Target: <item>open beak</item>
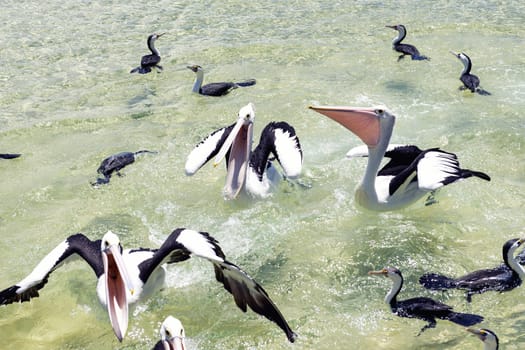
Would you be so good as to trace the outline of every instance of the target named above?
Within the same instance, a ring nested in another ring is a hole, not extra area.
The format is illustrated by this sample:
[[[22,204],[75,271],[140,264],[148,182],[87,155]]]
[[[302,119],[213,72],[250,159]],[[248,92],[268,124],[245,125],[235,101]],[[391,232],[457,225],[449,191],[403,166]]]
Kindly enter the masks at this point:
[[[133,285],[126,268],[118,246],[113,245],[102,252],[106,286],[106,300],[109,317],[112,327],[117,338],[122,341],[126,333],[128,325],[128,308],[127,289],[129,288],[131,296],[134,292]]]
[[[230,151],[228,162],[226,183],[224,189],[224,196],[228,199],[234,199],[238,194],[244,185],[246,180],[246,175],[251,149],[253,130],[253,122],[248,122],[243,118],[239,118],[237,122],[219,151],[216,156],[213,163],[215,168]]]
[[[309,108],[328,117],[342,125],[360,138],[364,143],[370,147],[376,146],[380,141],[381,134],[379,118],[375,111],[375,108],[357,107],[333,106],[310,106]]]
[[[175,336],[167,340],[163,340],[162,343],[164,347],[165,350],[186,350],[185,344],[184,342],[184,338],[179,336]]]

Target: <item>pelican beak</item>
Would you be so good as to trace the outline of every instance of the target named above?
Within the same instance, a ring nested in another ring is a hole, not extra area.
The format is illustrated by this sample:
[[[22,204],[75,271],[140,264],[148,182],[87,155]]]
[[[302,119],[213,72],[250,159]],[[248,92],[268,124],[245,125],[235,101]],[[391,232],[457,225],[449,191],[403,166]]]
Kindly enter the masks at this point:
[[[162,340],[162,344],[163,344],[165,350],[186,350],[184,339],[184,338],[179,336],[175,336],[171,338],[166,340]]]
[[[122,257],[119,246],[115,245],[111,245],[110,247],[102,251],[105,277],[106,301],[109,316],[112,327],[117,338],[122,341],[126,333],[128,325],[128,297],[127,292],[128,287],[132,296],[134,292],[133,286]]]
[[[383,270],[375,271],[370,271],[369,270],[368,275],[381,275],[386,276],[388,275],[388,271],[385,269],[381,269]]]
[[[229,151],[226,182],[223,193],[226,199],[234,199],[238,194],[244,185],[246,180],[246,175],[251,148],[253,133],[253,121],[241,115],[213,161],[214,167],[218,166]]]
[[[379,117],[376,112],[376,108],[355,107],[333,106],[310,106],[309,108],[328,117],[342,125],[356,135],[366,144],[370,147],[376,146],[380,141],[381,134]]]

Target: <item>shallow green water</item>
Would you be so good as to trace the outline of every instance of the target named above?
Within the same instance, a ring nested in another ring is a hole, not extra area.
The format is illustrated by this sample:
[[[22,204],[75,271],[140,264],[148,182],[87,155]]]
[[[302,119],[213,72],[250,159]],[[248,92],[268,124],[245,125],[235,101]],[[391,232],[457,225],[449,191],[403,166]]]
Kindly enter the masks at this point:
[[[502,2],[330,1],[273,2],[159,1],[153,3],[96,1],[3,2],[0,25],[2,33],[0,83],[0,152],[23,153],[23,158],[0,162],[0,262],[1,290],[20,280],[63,238],[79,230],[95,240],[110,229],[119,235],[125,247],[158,246],[173,229],[183,226],[209,232],[218,239],[228,258],[244,268],[263,285],[300,337],[292,346],[276,326],[250,312],[243,315],[215,280],[210,265],[197,259],[170,268],[168,287],[132,313],[128,336],[119,344],[97,299],[93,273],[79,261],[56,270],[39,297],[30,303],[0,307],[0,336],[8,349],[148,349],[156,342],[159,323],[169,313],[183,320],[191,349],[481,349],[481,343],[458,326],[444,321],[416,338],[424,322],[394,317],[383,300],[390,281],[366,276],[367,271],[391,264],[403,270],[406,281],[401,297],[423,295],[436,297],[461,310],[485,315],[483,326],[496,331],[505,350],[525,348],[524,287],[504,294],[486,293],[467,305],[460,292],[432,294],[416,284],[422,272],[441,271],[453,275],[500,264],[501,246],[507,239],[524,235],[525,180],[524,133],[525,83],[524,30],[525,5],[517,1]],[[386,105],[398,115],[392,142],[444,148],[457,153],[463,166],[487,172],[493,179],[490,183],[470,179],[440,191],[437,204],[426,208],[420,203],[402,211],[378,214],[355,209],[353,193],[364,171],[365,161],[344,159],[346,151],[361,142],[342,127],[306,108],[309,104]],[[305,154],[302,182],[312,185],[308,191],[285,184],[268,200],[223,201],[224,169],[207,166],[190,179],[184,175],[184,161],[194,145],[210,132],[235,120],[239,108],[250,101],[256,105],[255,136],[270,120],[286,120],[296,128]],[[89,185],[101,160],[109,154],[140,149],[158,150],[159,155],[141,158],[108,186],[95,190]],[[206,98],[190,94],[194,74],[184,66],[198,63],[206,69],[206,81],[257,78],[257,85],[221,98]],[[398,61],[389,44],[396,33],[383,26],[403,22],[408,28],[407,42],[417,45],[422,53],[432,58],[429,62]],[[128,74],[146,52],[145,41],[148,33],[168,32],[157,42],[165,72],[141,76]],[[492,96],[484,97],[458,91],[461,64],[447,51],[465,51],[473,59],[473,71]]]

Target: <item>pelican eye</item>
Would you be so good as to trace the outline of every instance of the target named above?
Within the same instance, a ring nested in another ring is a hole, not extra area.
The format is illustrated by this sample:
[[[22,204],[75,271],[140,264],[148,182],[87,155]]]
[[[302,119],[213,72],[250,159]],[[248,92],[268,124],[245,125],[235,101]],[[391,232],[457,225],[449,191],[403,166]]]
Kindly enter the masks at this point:
[[[383,114],[384,112],[384,110],[380,108],[381,109],[376,109],[376,114]]]

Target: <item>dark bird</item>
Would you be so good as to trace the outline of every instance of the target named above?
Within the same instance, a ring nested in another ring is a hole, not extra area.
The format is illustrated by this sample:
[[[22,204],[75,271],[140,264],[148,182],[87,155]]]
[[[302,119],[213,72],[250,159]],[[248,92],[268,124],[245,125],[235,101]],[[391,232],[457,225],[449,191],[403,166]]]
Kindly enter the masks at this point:
[[[185,331],[181,321],[176,318],[172,316],[168,316],[163,322],[160,328],[160,338],[162,339],[157,342],[152,350],[186,350],[185,339]]]
[[[389,144],[392,134],[396,117],[391,111],[384,107],[367,108],[363,107],[328,106],[311,106],[310,108],[339,123],[360,138],[366,144],[352,149],[347,153],[347,157],[368,157],[368,163],[361,183],[356,190],[355,197],[357,204],[369,210],[382,211],[401,209],[428,195],[427,205],[435,202],[433,195],[439,188],[469,177],[477,177],[490,182],[490,177],[482,172],[461,168],[456,155],[436,148],[422,150],[413,145],[403,145]],[[390,158],[388,163],[379,169],[384,158]]]
[[[130,73],[135,73],[137,72],[141,74],[145,74],[151,72],[151,68],[156,68],[159,74],[163,69],[159,64],[161,60],[160,53],[154,44],[156,40],[166,33],[157,34],[155,33],[148,36],[147,43],[149,49],[152,53],[148,55],[145,55],[142,57],[140,66],[135,68],[130,71]]]
[[[429,60],[429,58],[425,56],[421,55],[415,46],[409,44],[405,44],[401,43],[406,36],[406,29],[404,25],[400,24],[396,25],[387,25],[386,27],[394,29],[398,31],[398,36],[393,39],[392,44],[392,48],[396,51],[402,54],[398,57],[398,61],[402,59],[406,55],[411,56],[412,60]]]
[[[103,178],[97,178],[96,182],[91,183],[94,186],[96,186],[109,183],[111,177],[114,172],[119,176],[123,176],[120,172],[121,169],[130,164],[134,163],[136,156],[140,154],[147,153],[156,154],[157,152],[150,151],[146,150],[141,150],[136,152],[122,152],[108,157],[103,160],[97,170],[97,172],[103,176]]]
[[[479,78],[475,75],[470,73],[472,67],[472,63],[470,58],[464,53],[456,53],[450,50],[450,53],[459,59],[463,63],[464,67],[461,73],[460,80],[464,85],[459,88],[461,90],[469,89],[472,93],[476,92],[481,95],[492,95],[487,91],[480,87],[480,82]]]
[[[504,264],[495,268],[478,270],[457,278],[452,278],[436,273],[427,273],[421,276],[419,281],[425,288],[433,290],[460,289],[466,291],[467,302],[471,302],[472,295],[479,294],[489,291],[497,291],[501,292],[511,290],[521,285],[522,281],[525,277],[525,270],[518,262],[514,256],[516,249],[522,245],[525,239],[511,239],[503,245],[502,252]]]
[[[263,129],[258,146],[252,152],[253,128],[255,109],[252,102],[240,109],[236,123],[213,132],[198,144],[188,156],[185,166],[186,175],[190,176],[194,174],[213,157],[215,157],[213,163],[216,167],[225,157],[227,171],[226,182],[223,192],[225,199],[235,199],[242,189],[252,196],[264,198],[269,196],[282,178],[293,179],[297,178],[301,173],[303,156],[299,140],[293,127],[285,122],[271,122]],[[275,158],[282,168],[285,174],[280,173],[275,166]]]
[[[496,334],[492,331],[488,329],[483,328],[477,329],[471,328],[467,328],[467,331],[477,336],[484,344],[484,350],[498,350],[499,348],[499,340]]]
[[[213,266],[216,280],[223,285],[225,290],[232,294],[236,305],[245,313],[248,306],[255,312],[276,323],[285,333],[290,342],[294,342],[296,336],[280,312],[261,285],[240,268],[227,260],[216,240],[207,233],[182,228],[178,228],[171,233],[159,248],[147,248],[123,249],[117,236],[109,230],[101,240],[92,241],[80,233],[70,236],[50,252],[34,269],[30,274],[18,283],[0,291],[0,306],[16,302],[23,302],[39,296],[39,292],[47,283],[51,273],[69,258],[80,257],[86,261],[94,272],[98,280],[97,293],[99,300],[107,309],[113,330],[119,341],[124,338],[128,324],[128,306],[148,297],[163,287],[166,273],[165,264],[177,263],[189,259],[192,255],[207,259]]]
[[[251,86],[256,84],[256,79],[251,79],[241,82],[224,82],[210,83],[203,86],[204,74],[202,67],[198,65],[187,66],[188,70],[189,69],[196,73],[196,77],[192,91],[192,92],[197,93],[202,95],[213,96],[222,96],[228,94],[230,91],[239,87],[244,87]]]
[[[385,300],[390,306],[393,313],[400,317],[413,318],[418,318],[429,323],[423,327],[418,335],[427,329],[436,327],[436,318],[450,321],[463,326],[468,327],[483,321],[483,317],[475,314],[458,313],[453,311],[452,307],[438,301],[425,297],[417,297],[400,301],[396,299],[403,285],[403,278],[401,272],[396,268],[388,267],[378,271],[370,271],[368,275],[379,275],[390,278],[393,282],[393,286],[386,296]]]
[[[0,159],[12,159],[17,158],[21,156],[21,154],[0,154]]]

